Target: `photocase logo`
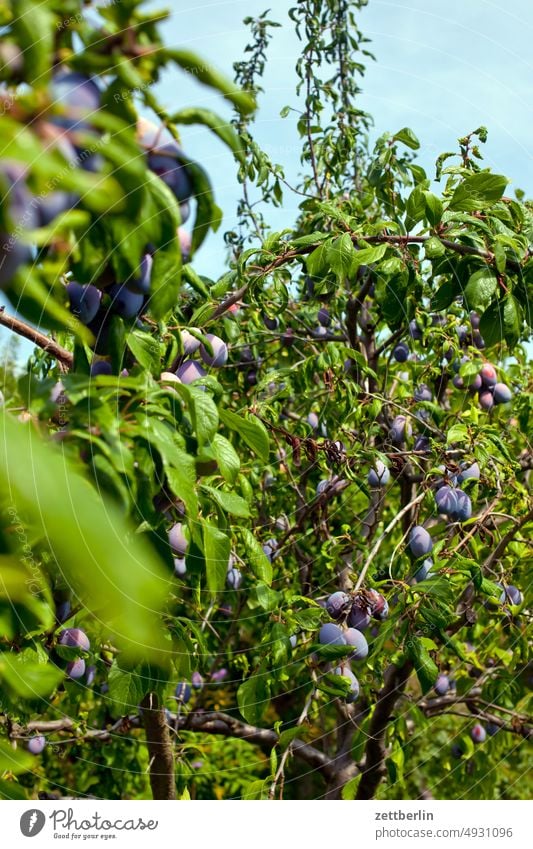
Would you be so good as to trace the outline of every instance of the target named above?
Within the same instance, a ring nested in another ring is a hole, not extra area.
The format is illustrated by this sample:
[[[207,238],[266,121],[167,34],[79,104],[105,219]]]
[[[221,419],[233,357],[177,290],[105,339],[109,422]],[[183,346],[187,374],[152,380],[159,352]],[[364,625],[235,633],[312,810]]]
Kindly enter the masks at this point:
[[[23,835],[27,837],[33,837],[40,833],[44,826],[46,821],[45,815],[42,811],[35,809],[31,809],[23,814],[20,819],[20,828]]]

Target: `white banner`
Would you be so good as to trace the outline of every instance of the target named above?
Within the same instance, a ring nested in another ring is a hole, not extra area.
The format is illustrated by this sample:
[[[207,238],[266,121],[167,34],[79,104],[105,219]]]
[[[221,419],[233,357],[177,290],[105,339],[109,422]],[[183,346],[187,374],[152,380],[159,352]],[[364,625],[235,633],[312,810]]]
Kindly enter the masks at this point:
[[[236,803],[215,801],[196,802],[104,801],[90,800],[57,802],[3,802],[0,807],[2,826],[0,845],[6,849],[30,846],[39,849],[67,844],[126,847],[180,847],[193,845],[221,849],[287,849],[294,845],[311,849],[330,846],[396,848],[420,849],[440,847],[473,849],[477,847],[527,849],[532,846],[531,803],[515,801],[349,802],[247,802],[237,807]],[[331,806],[339,807],[332,818]]]

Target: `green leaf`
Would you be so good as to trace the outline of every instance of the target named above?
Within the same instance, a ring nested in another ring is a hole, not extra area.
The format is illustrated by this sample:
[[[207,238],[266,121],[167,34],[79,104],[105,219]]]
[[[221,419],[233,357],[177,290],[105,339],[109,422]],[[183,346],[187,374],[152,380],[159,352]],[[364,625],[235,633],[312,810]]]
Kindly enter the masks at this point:
[[[437,237],[430,237],[424,244],[424,250],[426,257],[431,258],[435,258],[443,255],[446,250],[444,246],[441,242]]]
[[[205,522],[203,525],[203,549],[206,566],[206,579],[207,587],[211,594],[215,595],[223,589],[225,585],[227,570],[231,549],[231,543],[229,537],[212,524]]]
[[[204,492],[207,492],[223,511],[238,517],[245,518],[250,517],[250,511],[249,506],[246,500],[237,494],[223,491],[204,484],[201,488]]]
[[[50,75],[54,45],[54,38],[56,27],[55,17],[45,3],[36,3],[32,0],[14,0],[12,5],[13,11],[12,26],[16,41],[24,58],[24,66],[26,74],[25,80],[36,86],[43,86],[47,81]]]
[[[345,699],[350,691],[350,682],[349,678],[333,673],[327,673],[318,677],[317,686],[318,689],[335,698]]]
[[[447,433],[447,444],[449,445],[453,443],[466,441],[468,438],[468,430],[466,426],[460,423],[452,425]]]
[[[51,663],[27,662],[22,655],[12,655],[5,653],[0,653],[0,679],[3,687],[7,687],[16,696],[23,699],[32,699],[49,696],[64,678],[64,673]]]
[[[443,205],[441,200],[434,194],[428,191],[424,191],[425,209],[426,216],[431,226],[435,227],[441,221],[443,213]],[[426,250],[427,248],[427,242],[426,244]]]
[[[207,444],[211,442],[215,435],[218,427],[219,417],[217,407],[213,400],[208,393],[196,387],[190,387],[192,403],[193,424],[198,441],[202,444]]]
[[[426,210],[425,193],[421,185],[417,185],[413,190],[409,196],[406,203],[406,219],[405,226],[408,231],[416,224],[424,219]]]
[[[126,714],[138,710],[138,706],[142,699],[148,687],[137,672],[121,669],[114,660],[108,675],[109,697],[116,705],[117,713]]]
[[[401,142],[408,147],[413,150],[419,149],[420,143],[417,137],[413,131],[409,127],[405,127],[393,135],[394,140]]]
[[[0,741],[0,772],[8,771],[14,774],[18,774],[26,771],[32,768],[35,763],[34,757],[28,752],[20,748],[14,749],[2,741]]]
[[[160,370],[160,360],[161,354],[159,341],[150,334],[137,329],[127,335],[126,340],[128,347],[140,365],[149,371],[154,375],[158,375]]]
[[[508,182],[506,177],[485,172],[481,172],[467,177],[456,188],[449,205],[450,209],[471,212],[494,205],[502,196]]]
[[[430,305],[432,310],[440,311],[450,306],[458,295],[461,294],[461,283],[456,277],[452,277],[444,282],[433,296]]]
[[[415,636],[411,636],[405,646],[406,652],[413,662],[420,684],[423,694],[427,693],[433,686],[438,675],[438,668],[430,656],[427,650],[419,638]]]
[[[236,159],[241,163],[245,162],[243,151],[242,143],[233,126],[225,121],[215,113],[210,110],[197,107],[193,108],[192,107],[181,110],[170,117],[171,122],[178,124],[201,124],[206,126],[226,144],[234,154]]]
[[[23,801],[27,799],[27,795],[25,789],[17,781],[0,779],[0,799],[6,799]]]
[[[241,534],[244,546],[246,561],[257,579],[270,587],[272,581],[273,573],[271,563],[264,552],[261,546],[250,530],[246,528],[241,528]]]
[[[305,262],[308,274],[314,277],[319,277],[329,272],[330,267],[329,256],[329,249],[333,241],[329,240],[321,244],[305,258]]]
[[[234,482],[240,470],[240,459],[232,444],[225,437],[220,434],[215,434],[211,447],[218,464],[219,469],[225,480],[230,483]]]
[[[245,720],[250,723],[256,725],[261,721],[270,700],[270,688],[268,680],[265,674],[259,674],[251,677],[244,681],[239,687],[237,691],[237,700],[240,712]]]
[[[167,56],[198,81],[205,85],[220,91],[236,108],[241,114],[246,115],[252,113],[256,107],[255,100],[251,94],[240,89],[230,80],[215,70],[212,63],[202,58],[192,51],[181,49],[163,50]]]
[[[250,416],[245,418],[232,412],[232,411],[220,409],[219,414],[221,420],[225,425],[239,434],[243,440],[265,464],[268,462],[270,450],[270,444],[267,430],[260,420],[254,416]]]
[[[101,498],[90,483],[72,466],[66,457],[42,442],[32,429],[14,421],[8,414],[0,416],[2,435],[2,450],[0,454],[0,486],[4,492],[9,492],[12,503],[19,516],[24,516],[35,537],[45,539],[52,559],[88,610],[92,610],[128,654],[145,659],[148,655],[164,664],[168,654],[162,625],[158,612],[164,608],[168,583],[165,570],[155,551],[144,536],[135,533],[135,527],[127,521],[114,503]],[[21,457],[31,458],[31,462],[20,462]]]
[[[483,268],[471,275],[465,288],[464,293],[465,301],[469,309],[477,310],[483,313],[490,303],[497,289],[498,281],[496,274],[490,268]]]
[[[349,233],[345,233],[329,244],[327,253],[328,261],[331,270],[336,276],[341,283],[350,273],[356,252],[351,237]]]

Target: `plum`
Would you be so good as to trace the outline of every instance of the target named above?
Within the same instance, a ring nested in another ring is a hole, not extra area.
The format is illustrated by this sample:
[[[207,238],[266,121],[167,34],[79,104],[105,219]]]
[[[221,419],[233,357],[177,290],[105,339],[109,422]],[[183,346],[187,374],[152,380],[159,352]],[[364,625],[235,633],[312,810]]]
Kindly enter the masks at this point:
[[[319,324],[326,328],[330,326],[331,322],[331,317],[329,311],[326,307],[323,307],[318,310],[317,319]]]
[[[318,429],[319,425],[319,418],[316,412],[310,412],[307,417],[307,422],[314,430]]]
[[[290,636],[289,641],[292,649],[295,649],[297,645],[298,641],[298,634],[294,634]]]
[[[332,645],[347,645],[341,628],[333,623],[326,623],[320,627],[318,638],[321,644]]]
[[[486,731],[484,727],[480,723],[476,723],[472,728],[470,732],[470,735],[473,742],[478,744],[484,742],[486,738]]]
[[[176,523],[169,529],[168,536],[169,543],[174,553],[180,557],[184,557],[187,551],[189,543],[183,532],[183,523]]]
[[[425,384],[421,384],[415,389],[414,396],[415,400],[419,402],[429,402],[433,400],[433,395],[429,387]]]
[[[179,577],[183,577],[187,574],[186,562],[185,558],[181,557],[175,557],[174,560],[174,568],[175,574]]]
[[[446,694],[450,688],[450,682],[448,676],[441,674],[437,677],[434,685],[434,689],[437,695],[442,696],[446,695]]]
[[[228,676],[228,671],[226,668],[222,668],[217,670],[211,674],[211,680],[216,683],[220,683],[225,680]]]
[[[438,489],[435,495],[435,500],[438,513],[442,515],[454,515],[457,510],[458,504],[458,491],[448,485],[444,485]]]
[[[405,415],[398,415],[393,419],[390,431],[390,439],[395,444],[401,444],[405,439],[410,437],[412,432],[411,427]]]
[[[495,404],[499,404],[508,403],[512,398],[512,391],[506,384],[502,383],[495,383],[493,390],[493,399]]]
[[[462,758],[463,754],[464,754],[462,746],[459,744],[453,744],[451,747],[451,752],[453,757],[457,759],[458,759]]]
[[[35,755],[41,754],[46,745],[46,738],[40,734],[29,739],[27,746],[29,752]]]
[[[212,352],[211,354],[203,344],[200,347],[200,355],[202,359],[208,366],[215,367],[221,367],[227,362],[228,356],[228,349],[226,343],[216,335],[207,333],[206,338],[212,346]]]
[[[449,514],[455,521],[462,522],[466,521],[472,517],[472,505],[470,497],[465,493],[460,490],[456,490],[456,506],[454,512]]]
[[[191,697],[191,687],[189,683],[181,681],[177,684],[175,688],[175,693],[174,697],[176,701],[182,704],[188,703]]]
[[[226,581],[227,585],[230,589],[237,590],[240,588],[242,581],[242,574],[238,568],[233,566],[228,569],[226,577]]]
[[[186,201],[180,204],[180,215],[182,224],[186,223],[190,216],[191,210],[191,206],[189,201]]]
[[[413,340],[421,340],[423,335],[422,330],[414,319],[409,322],[409,334]]]
[[[472,334],[472,339],[475,346],[478,350],[482,350],[486,347],[486,343],[479,330],[474,330]]]
[[[497,382],[497,376],[496,371],[493,365],[489,363],[484,363],[479,372],[482,381],[485,386],[491,388],[495,386]]]
[[[125,319],[133,319],[139,314],[142,309],[144,302],[144,295],[133,292],[124,284],[115,284],[109,288],[109,293],[112,299],[111,308],[112,311]]]
[[[142,258],[139,270],[139,275],[127,281],[126,286],[133,293],[145,296],[149,294],[150,290],[151,276],[153,264],[153,258],[150,253],[146,253]]]
[[[278,544],[277,539],[271,538],[262,546],[263,551],[269,560],[273,560],[276,554],[278,548]]]
[[[470,393],[474,394],[479,391],[482,387],[483,383],[482,382],[481,376],[478,374],[464,379],[464,386]]]
[[[197,689],[202,689],[204,682],[203,676],[197,671],[192,673],[191,680],[191,684],[192,688]]]
[[[387,601],[383,595],[374,589],[372,589],[367,591],[367,597],[370,607],[370,612],[373,618],[382,621],[388,617],[389,611],[389,606]]]
[[[81,658],[72,661],[67,664],[66,670],[68,677],[75,680],[81,678],[85,675],[86,667],[85,660]]]
[[[499,726],[492,722],[487,722],[486,727],[486,731],[489,736],[493,736],[498,733],[499,729],[500,731],[500,726]]]
[[[506,602],[512,605],[518,605],[522,604],[523,596],[520,590],[516,586],[512,585],[506,585],[503,589],[502,593],[500,597],[500,603],[504,603]]]
[[[334,619],[340,619],[349,607],[351,600],[350,596],[344,592],[338,591],[328,597],[325,606],[328,613]]]
[[[426,579],[431,572],[434,564],[432,558],[426,558],[415,574],[414,579],[416,583],[420,582]]]
[[[265,326],[268,330],[273,331],[277,330],[279,326],[279,320],[275,317],[270,317],[263,313],[262,319]]]
[[[178,227],[177,234],[181,252],[182,261],[184,264],[188,263],[191,256],[192,246],[192,238],[190,233],[183,227]]]
[[[95,111],[99,109],[101,96],[99,87],[94,80],[79,72],[61,71],[52,78],[51,92],[54,103],[63,106],[64,114],[53,118],[52,123],[67,130],[86,129],[90,126],[83,119],[89,117]]]
[[[78,648],[84,651],[90,651],[90,641],[84,631],[78,628],[68,628],[61,631],[58,639],[58,643],[63,646],[75,648]]]
[[[198,350],[201,344],[200,340],[193,335],[189,330],[185,329],[180,332],[181,341],[183,346],[184,355],[190,356]],[[199,333],[200,332],[198,328],[194,327],[192,330]]]
[[[185,384],[189,384],[198,379],[206,375],[206,372],[200,364],[192,360],[186,360],[178,367],[176,374],[180,381]]]
[[[360,690],[359,683],[356,677],[347,665],[341,665],[335,668],[335,674],[347,678],[350,682],[350,690],[346,697],[346,701],[349,703],[356,701],[359,695]]]
[[[488,389],[483,389],[479,394],[478,398],[481,408],[488,411],[494,406],[494,400],[492,392]]]
[[[184,203],[191,197],[193,190],[192,180],[186,166],[182,163],[183,153],[175,141],[171,141],[148,151],[147,163],[150,170],[166,183],[180,203]]]
[[[322,479],[318,484],[316,488],[316,495],[319,496],[329,487],[331,483],[331,479]]]
[[[423,452],[427,452],[430,447],[430,441],[428,436],[424,435],[420,435],[416,437],[413,447],[415,451]]]
[[[63,191],[54,191],[39,198],[38,210],[39,220],[39,226],[47,226],[57,217],[64,212],[74,207],[78,201],[78,197],[75,193]]]
[[[378,487],[386,485],[389,481],[390,477],[390,470],[381,460],[377,460],[373,468],[369,472],[367,478],[369,485],[373,487]]]
[[[62,622],[66,621],[69,617],[71,613],[71,602],[68,600],[57,603],[56,608],[56,618],[58,622]]]
[[[371,620],[371,616],[370,612],[366,607],[362,607],[355,603],[354,603],[350,611],[348,618],[348,622],[349,626],[359,631],[367,630]]]
[[[343,635],[345,640],[348,645],[354,648],[354,650],[349,657],[354,660],[361,660],[367,657],[369,649],[367,641],[363,633],[352,627],[345,630]]]
[[[397,362],[401,363],[406,362],[409,356],[410,351],[408,345],[404,342],[399,342],[393,350],[393,356]]]
[[[87,686],[91,686],[93,683],[95,679],[96,675],[96,667],[97,666],[91,665],[87,667],[86,676],[86,682]]]
[[[69,310],[84,324],[88,324],[95,318],[100,306],[102,295],[101,291],[94,286],[89,285],[83,286],[74,280],[67,284],[67,293],[69,301]]]
[[[470,323],[473,329],[479,329],[480,323],[480,317],[477,312],[471,310],[470,314],[469,319],[470,317]]]
[[[112,375],[113,371],[110,363],[104,360],[98,360],[92,362],[90,368],[90,374],[92,378],[99,375]]]
[[[452,380],[452,385],[453,383],[454,387],[460,390],[464,389],[465,387],[464,381],[462,377],[458,374],[455,374]]]
[[[480,476],[480,468],[477,462],[475,462],[469,466],[464,466],[461,471],[457,477],[457,482],[462,483],[465,481],[470,479],[479,480]]]
[[[412,554],[416,558],[428,555],[431,551],[433,547],[433,542],[429,533],[424,527],[419,525],[412,528],[409,539],[409,546]]]

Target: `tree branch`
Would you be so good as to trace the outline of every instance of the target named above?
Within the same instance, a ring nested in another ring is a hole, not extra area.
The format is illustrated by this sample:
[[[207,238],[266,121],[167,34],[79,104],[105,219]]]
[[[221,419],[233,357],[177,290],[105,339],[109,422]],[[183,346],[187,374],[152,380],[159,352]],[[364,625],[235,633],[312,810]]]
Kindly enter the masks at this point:
[[[142,716],[150,759],[150,782],[154,799],[172,800],[176,799],[176,792],[174,770],[174,761],[169,729],[164,709],[160,705],[156,693],[148,693],[141,702]]]
[[[71,369],[73,362],[73,354],[65,349],[49,337],[35,329],[21,320],[7,314],[4,307],[0,307],[0,324],[8,328],[19,335],[27,339],[53,356],[64,366]]]
[[[407,662],[400,668],[392,664],[385,670],[384,679],[385,683],[379,693],[369,728],[369,737],[366,745],[364,762],[361,768],[362,775],[358,786],[356,800],[372,799],[385,773],[385,766],[384,762],[386,753],[384,738],[387,726],[389,722],[397,700],[402,693],[412,670],[412,665]]]

